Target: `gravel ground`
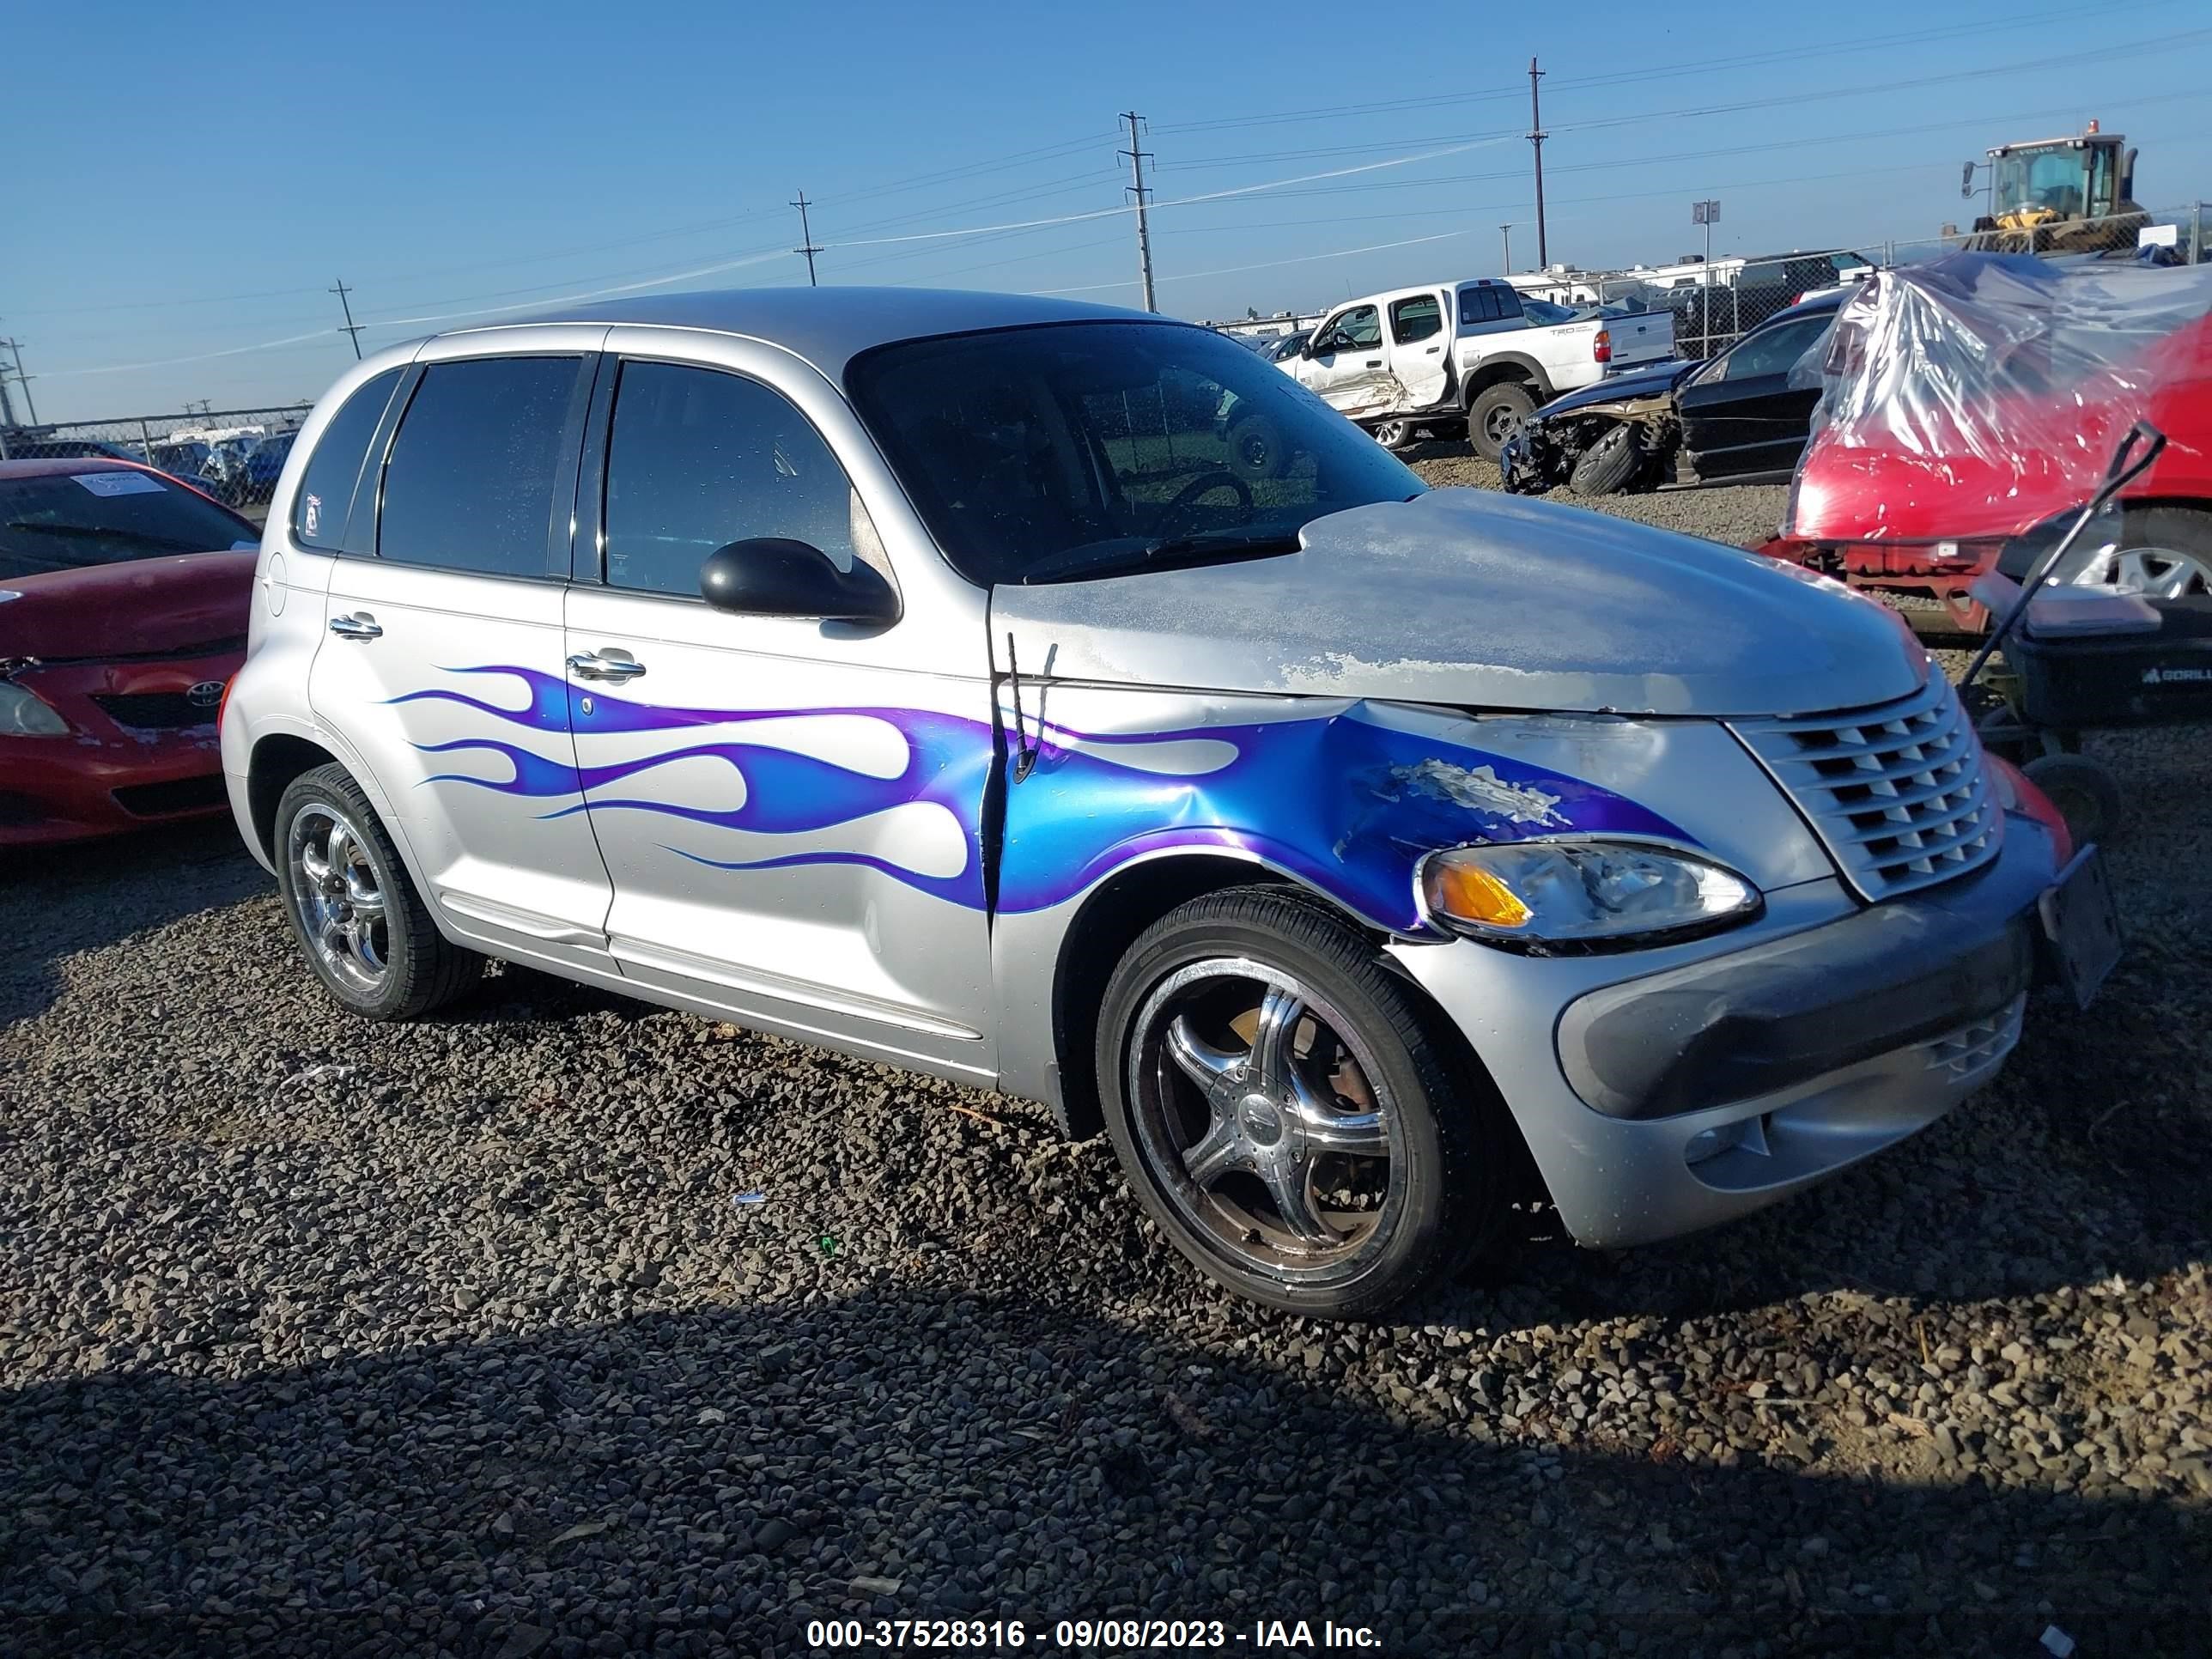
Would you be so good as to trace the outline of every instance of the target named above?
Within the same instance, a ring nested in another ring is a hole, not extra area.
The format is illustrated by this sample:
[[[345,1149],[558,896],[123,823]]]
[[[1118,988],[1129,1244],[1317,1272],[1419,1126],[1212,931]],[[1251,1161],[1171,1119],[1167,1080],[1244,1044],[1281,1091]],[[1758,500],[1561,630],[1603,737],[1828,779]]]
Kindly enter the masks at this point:
[[[1366,1624],[1388,1653],[1771,1655],[1833,1651],[2033,1656],[2053,1625],[2093,1656],[2203,1650],[2212,1604],[2212,1324],[2204,1032],[2212,1007],[2201,742],[2112,744],[2142,813],[2115,858],[2132,953],[2092,1014],[2042,1005],[2004,1079],[1936,1129],[1808,1196],[1718,1233],[1617,1256],[1580,1253],[1533,1224],[1492,1262],[1389,1328],[1316,1328],[1235,1304],[1189,1273],[1127,1197],[1104,1143],[1060,1145],[1042,1109],[507,971],[447,1020],[403,1029],[350,1023],[312,991],[272,896],[225,826],[8,863],[0,883],[0,1650],[11,1653],[797,1654],[817,1614],[1223,1617],[1233,1650],[1261,1618]],[[1771,521],[1775,491],[1640,497],[1632,510],[1741,542]]]

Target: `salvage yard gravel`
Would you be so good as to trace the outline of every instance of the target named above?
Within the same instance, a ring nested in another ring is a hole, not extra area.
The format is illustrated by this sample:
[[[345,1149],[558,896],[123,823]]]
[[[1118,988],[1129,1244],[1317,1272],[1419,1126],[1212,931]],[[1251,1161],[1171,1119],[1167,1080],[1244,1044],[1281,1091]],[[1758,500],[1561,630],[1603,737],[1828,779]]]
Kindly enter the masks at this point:
[[[1047,1652],[1054,1619],[1221,1620],[1225,1649],[1254,1652],[1268,1620],[1368,1626],[1387,1654],[2148,1654],[2202,1650],[2212,1595],[2211,845],[2204,828],[2207,738],[2185,729],[2095,744],[2122,774],[2134,816],[2112,855],[2130,951],[2092,1012],[2043,1009],[2000,1081],[1924,1134],[1800,1199],[1723,1231],[1618,1255],[1577,1252],[1532,1208],[1500,1251],[1389,1326],[1321,1327],[1239,1304],[1194,1273],[1141,1216],[1103,1141],[1064,1145],[1042,1109],[504,969],[448,1018],[410,1027],[350,1021],[312,988],[270,886],[225,824],[88,849],[9,857],[0,900],[0,1653],[526,1655],[806,1653],[810,1620],[1024,1618]],[[1607,507],[1740,544],[1772,529],[1779,489],[1634,496]],[[1469,462],[1425,455],[1436,482],[1472,482]]]

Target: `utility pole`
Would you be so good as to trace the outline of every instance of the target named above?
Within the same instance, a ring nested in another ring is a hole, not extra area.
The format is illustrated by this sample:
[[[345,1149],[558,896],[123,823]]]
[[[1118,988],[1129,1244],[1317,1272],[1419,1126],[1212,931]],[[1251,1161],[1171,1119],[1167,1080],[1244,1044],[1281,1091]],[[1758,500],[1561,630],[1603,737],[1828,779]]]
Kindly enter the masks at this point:
[[[1539,270],[1547,267],[1548,262],[1541,155],[1541,144],[1547,135],[1541,129],[1538,85],[1543,72],[1539,70],[1537,58],[1532,55],[1530,69],[1532,124],[1528,137],[1533,148],[1534,159],[1534,195],[1539,252]]]
[[[1152,155],[1139,148],[1139,125],[1143,118],[1136,112],[1124,112],[1122,118],[1128,124],[1130,149],[1121,152],[1132,161],[1133,182],[1131,189],[1134,196],[1142,295],[1144,307],[1147,312],[1157,312],[1148,223],[1147,197],[1141,165]]]
[[[35,405],[28,389],[28,377],[23,370],[21,356],[21,342],[12,337],[0,340],[0,344],[7,347],[12,354],[15,365],[15,377],[24,398],[30,424],[38,424]],[[7,417],[12,424],[12,410],[6,410]],[[0,374],[0,382],[4,382],[4,374]]]
[[[1502,274],[1509,276],[1512,273],[1512,264],[1510,255],[1510,231],[1514,227],[1510,222],[1499,225],[1503,239],[1503,259]]]
[[[802,188],[796,199],[789,204],[799,210],[802,223],[802,245],[793,251],[805,257],[808,270],[810,286],[817,286],[815,262],[815,255],[825,249],[811,242],[809,208],[813,205],[805,196]]]
[[[345,323],[341,331],[349,334],[358,362],[362,356],[358,339],[359,325],[354,324],[350,315],[349,295],[352,290],[339,277],[333,289],[328,290],[340,296]]]

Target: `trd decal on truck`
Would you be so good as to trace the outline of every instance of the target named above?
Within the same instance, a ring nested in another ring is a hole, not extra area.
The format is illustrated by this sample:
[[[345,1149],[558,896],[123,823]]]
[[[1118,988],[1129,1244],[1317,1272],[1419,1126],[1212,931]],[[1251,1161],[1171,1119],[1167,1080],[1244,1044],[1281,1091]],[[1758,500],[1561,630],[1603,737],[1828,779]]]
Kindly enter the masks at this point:
[[[1427,933],[1413,899],[1413,869],[1421,856],[1441,847],[1564,834],[1641,835],[1697,845],[1679,826],[1628,799],[1575,778],[1379,722],[1360,704],[1322,716],[1099,735],[1030,720],[1025,729],[1035,764],[1009,789],[996,908],[1014,914],[1047,908],[1078,896],[1122,863],[1166,849],[1212,848],[1240,852],[1304,880],[1373,922],[1404,934]],[[917,890],[972,908],[985,907],[981,813],[995,744],[989,723],[941,712],[882,707],[722,710],[658,706],[592,691],[591,714],[576,714],[574,726],[593,733],[714,732],[710,738],[609,764],[578,767],[504,738],[478,736],[415,745],[424,753],[499,755],[513,770],[505,777],[450,771],[426,779],[560,803],[542,817],[635,811],[753,835],[809,835],[920,803],[938,807],[958,825],[963,852],[957,870],[920,870],[866,851],[815,848],[765,858],[719,857],[711,843],[665,847],[673,854],[731,871],[840,864],[864,866]],[[516,709],[451,688],[424,689],[391,701],[458,703],[514,726],[549,733],[571,731],[570,689],[564,680],[520,666],[488,665],[449,672],[519,681],[531,697]],[[740,805],[710,808],[618,790],[617,786],[675,763],[704,757],[724,760],[744,781]],[[896,773],[826,758],[794,746],[811,722],[876,722],[898,735],[906,758]]]

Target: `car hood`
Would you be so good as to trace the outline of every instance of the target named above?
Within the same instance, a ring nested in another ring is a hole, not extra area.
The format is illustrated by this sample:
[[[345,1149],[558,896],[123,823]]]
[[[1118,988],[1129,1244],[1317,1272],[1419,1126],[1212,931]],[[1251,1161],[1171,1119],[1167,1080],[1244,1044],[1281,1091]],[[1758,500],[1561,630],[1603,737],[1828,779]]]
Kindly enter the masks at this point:
[[[1917,690],[1928,672],[1927,655],[1893,613],[1825,580],[1753,554],[1590,512],[1475,489],[1446,489],[1328,515],[1304,526],[1297,553],[1073,583],[996,587],[992,599],[994,658],[1054,679],[1259,694],[1307,695],[1501,709],[1736,717],[1826,711],[1884,702]]]
[[[1561,395],[1545,404],[1530,418],[1539,420],[1593,404],[1607,404],[1625,398],[1663,393],[1702,364],[1701,360],[1680,361],[1668,359],[1648,368],[1613,375],[1587,387]]]
[[[0,579],[0,592],[16,596],[0,601],[0,658],[34,657],[49,661],[149,656],[243,641],[248,629],[256,554],[210,551]]]

